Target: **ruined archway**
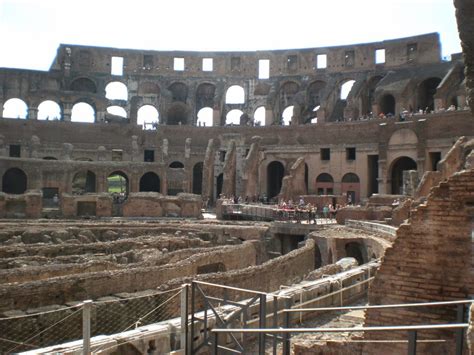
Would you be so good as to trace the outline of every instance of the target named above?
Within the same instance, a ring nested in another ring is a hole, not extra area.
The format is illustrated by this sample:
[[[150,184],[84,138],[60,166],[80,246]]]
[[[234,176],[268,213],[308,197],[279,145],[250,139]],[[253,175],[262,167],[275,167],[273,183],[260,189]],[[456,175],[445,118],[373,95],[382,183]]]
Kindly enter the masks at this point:
[[[167,124],[170,125],[184,125],[188,123],[189,121],[190,111],[187,105],[177,102],[179,103],[172,104],[167,113]]]
[[[175,102],[179,102],[186,103],[188,94],[188,88],[184,83],[178,82],[174,82],[176,83],[171,84],[168,89],[171,93],[172,101]]]
[[[245,93],[244,88],[238,85],[233,85],[228,88],[226,92],[226,96],[225,100],[226,104],[241,104],[245,103]]]
[[[96,85],[91,79],[85,78],[78,78],[73,81],[70,86],[70,90],[72,91],[83,92],[93,93],[97,93],[97,90]]]
[[[129,180],[126,174],[120,171],[115,171],[108,176],[107,181],[107,192],[118,195],[124,197],[128,195],[129,189]]]
[[[94,123],[95,121],[95,111],[93,107],[89,104],[85,102],[77,102],[73,107],[71,113],[71,122],[81,122]]]
[[[417,163],[412,159],[408,157],[400,157],[392,163],[391,174],[390,173],[391,179],[391,190],[392,194],[404,194],[403,183],[403,172],[410,170],[417,170]]]
[[[141,177],[139,185],[139,191],[142,192],[159,192],[161,191],[160,186],[160,179],[158,175],[156,173],[152,172],[147,172]]]
[[[88,170],[84,170],[79,172],[74,175],[72,182],[72,194],[79,195],[87,193],[92,193],[96,192],[96,175],[92,172]]]
[[[282,181],[284,176],[285,170],[284,166],[281,162],[277,161],[272,161],[267,167],[267,196],[269,200],[279,194],[282,186]]]
[[[3,176],[2,181],[2,192],[10,194],[23,194],[27,189],[27,177],[23,170],[16,168],[11,168],[6,171]]]
[[[142,126],[144,130],[151,130],[156,129],[159,123],[159,113],[157,109],[153,106],[151,105],[142,105],[137,112],[137,124]]]
[[[395,114],[395,110],[396,104],[394,96],[390,94],[385,94],[380,100],[380,105],[379,103],[380,108],[380,112],[386,115],[389,114]]]
[[[345,245],[346,258],[347,257],[351,257],[357,260],[358,264],[361,265],[365,263],[367,258],[364,255],[366,254],[364,248],[360,243],[356,242],[350,242]]]
[[[40,120],[60,120],[61,118],[61,108],[57,102],[50,100],[46,100],[44,101],[39,104],[38,109],[37,119]]]
[[[215,89],[216,91],[215,85],[208,83],[204,83],[199,85],[196,91],[196,101],[195,103],[197,112],[198,111],[205,107],[214,107],[214,103]]]
[[[114,81],[115,82],[110,82],[105,88],[106,94],[106,98],[110,100],[120,100],[127,101],[128,99],[128,90],[127,86],[123,83],[122,82]]]
[[[18,98],[11,98],[4,103],[3,108],[2,116],[6,118],[11,118],[26,119],[28,116],[28,107],[26,103],[22,100]]]
[[[423,81],[418,85],[417,95],[418,101],[418,109],[422,109],[428,113],[434,110],[434,96],[436,92],[437,88],[441,81],[441,79],[433,77],[435,78],[430,78]]]

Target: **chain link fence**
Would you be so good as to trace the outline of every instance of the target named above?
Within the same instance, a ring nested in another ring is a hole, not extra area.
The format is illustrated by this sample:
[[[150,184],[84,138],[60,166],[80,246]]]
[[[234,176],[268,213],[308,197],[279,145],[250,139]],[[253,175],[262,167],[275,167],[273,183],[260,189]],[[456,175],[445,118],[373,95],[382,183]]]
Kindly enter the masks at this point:
[[[0,354],[8,354],[31,350],[81,339],[83,338],[83,303],[73,306],[41,311],[30,314],[12,315],[10,311],[5,318],[0,318]],[[179,317],[181,308],[180,299],[181,288],[160,292],[147,293],[139,296],[123,297],[108,297],[92,303],[90,318],[91,336],[115,334],[139,327],[174,318]]]

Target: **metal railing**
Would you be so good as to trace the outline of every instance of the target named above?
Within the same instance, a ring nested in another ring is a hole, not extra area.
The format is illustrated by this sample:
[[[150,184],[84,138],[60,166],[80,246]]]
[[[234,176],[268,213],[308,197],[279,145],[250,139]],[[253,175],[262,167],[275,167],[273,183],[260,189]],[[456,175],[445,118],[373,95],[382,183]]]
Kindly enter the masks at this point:
[[[416,354],[417,344],[417,332],[423,330],[455,330],[456,334],[456,342],[455,355],[462,355],[464,346],[464,342],[465,330],[469,327],[469,323],[466,323],[466,316],[465,305],[474,303],[474,300],[459,300],[457,301],[399,304],[391,305],[358,306],[306,308],[284,309],[285,317],[285,328],[233,329],[222,329],[220,328],[212,329],[213,337],[212,346],[213,354],[218,354],[219,349],[224,347],[219,345],[219,334],[226,333],[257,334],[270,334],[286,336],[282,338],[284,342],[283,351],[283,355],[290,355],[290,335],[301,333],[321,333],[356,332],[408,331],[408,354],[412,355]],[[419,325],[383,326],[367,327],[333,328],[290,328],[290,314],[295,313],[350,310],[384,309],[452,306],[457,306],[457,310],[456,323],[449,324]],[[265,354],[265,350],[259,349],[259,354]]]

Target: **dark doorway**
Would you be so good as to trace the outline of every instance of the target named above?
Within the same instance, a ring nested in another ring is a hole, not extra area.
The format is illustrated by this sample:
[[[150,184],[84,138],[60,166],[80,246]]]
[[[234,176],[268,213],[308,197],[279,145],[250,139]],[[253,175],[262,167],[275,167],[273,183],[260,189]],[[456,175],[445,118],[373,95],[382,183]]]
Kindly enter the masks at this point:
[[[392,167],[391,178],[392,194],[403,194],[403,172],[409,170],[417,170],[417,163],[410,158],[406,157],[401,157],[393,163]]]
[[[273,161],[268,165],[267,170],[267,197],[270,199],[278,195],[280,192],[284,175],[284,167],[282,163],[277,161]]]
[[[193,193],[196,194],[202,194],[202,189],[203,169],[203,162],[199,162],[194,165],[193,170]]]
[[[392,95],[388,94],[387,94],[383,96],[380,102],[380,109],[382,113],[386,115],[392,113],[390,114],[395,114],[395,99]]]
[[[152,172],[148,172],[141,177],[140,182],[139,191],[142,192],[160,192],[160,179],[158,175]]]
[[[315,244],[314,262],[314,268],[317,269],[321,267],[322,265],[322,259],[320,250],[317,244]]]
[[[27,187],[27,177],[25,173],[20,169],[16,168],[12,168],[7,170],[3,176],[2,183],[2,191],[6,193],[13,194],[22,194],[26,191]]]
[[[223,180],[223,175],[222,173],[218,175],[216,183],[216,194],[217,198],[220,198],[221,192],[222,194]]]
[[[359,243],[355,242],[350,242],[345,245],[346,257],[351,257],[357,260],[358,264],[360,265],[364,264],[363,249],[361,248],[363,248]]]
[[[96,192],[96,176],[92,171],[86,170],[88,171],[81,171],[75,174],[73,179],[72,186],[72,190],[73,194],[78,195],[88,193],[92,193]]]
[[[418,109],[427,110],[429,112],[434,110],[434,96],[436,92],[438,86],[442,79],[436,78],[429,78],[420,83],[418,90]]]
[[[368,196],[371,196],[373,194],[378,193],[378,164],[379,156],[377,155],[368,155]]]

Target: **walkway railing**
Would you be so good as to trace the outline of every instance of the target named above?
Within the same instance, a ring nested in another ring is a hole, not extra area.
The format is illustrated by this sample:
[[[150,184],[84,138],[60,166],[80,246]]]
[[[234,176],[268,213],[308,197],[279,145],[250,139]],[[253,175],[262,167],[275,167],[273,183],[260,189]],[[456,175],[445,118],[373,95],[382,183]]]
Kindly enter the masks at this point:
[[[465,305],[474,303],[474,300],[460,300],[458,301],[400,304],[390,305],[359,306],[339,307],[307,308],[285,309],[285,328],[249,329],[212,329],[213,339],[212,346],[213,354],[219,354],[219,349],[224,348],[219,345],[219,334],[231,333],[248,334],[253,334],[261,336],[263,334],[281,335],[281,339],[284,341],[283,348],[283,355],[290,355],[290,335],[301,333],[318,333],[363,332],[398,331],[407,331],[408,354],[412,355],[416,354],[417,344],[417,332],[423,330],[454,330],[456,333],[456,342],[455,355],[462,355],[464,346],[465,330],[470,326],[466,321],[466,309]],[[451,324],[417,325],[384,326],[366,327],[336,328],[290,328],[290,313],[297,313],[327,311],[382,309],[411,308],[450,306],[457,306],[457,316],[456,323]],[[265,349],[259,348],[258,354],[265,354]]]

